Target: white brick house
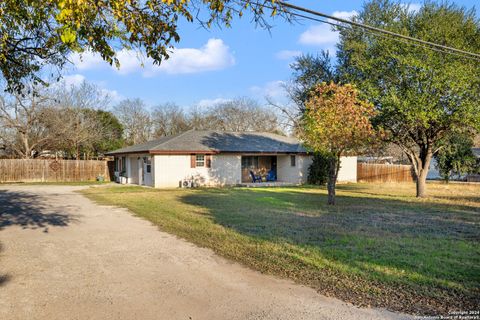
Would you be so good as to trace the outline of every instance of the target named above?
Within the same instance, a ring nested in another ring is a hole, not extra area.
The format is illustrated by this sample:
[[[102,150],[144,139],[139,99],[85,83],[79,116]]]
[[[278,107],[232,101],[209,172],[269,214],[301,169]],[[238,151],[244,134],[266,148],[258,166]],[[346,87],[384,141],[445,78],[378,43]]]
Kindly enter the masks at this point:
[[[166,137],[145,143],[124,148],[110,152],[109,155],[114,155],[116,162],[115,171],[121,183],[145,185],[160,188],[168,188],[179,187],[183,183],[193,182],[197,185],[214,186],[236,185],[253,182],[252,175],[265,180],[296,184],[305,183],[312,158],[297,139],[269,133],[247,132],[197,131],[191,130],[178,135]],[[356,182],[356,157],[342,157],[339,175],[339,181]]]

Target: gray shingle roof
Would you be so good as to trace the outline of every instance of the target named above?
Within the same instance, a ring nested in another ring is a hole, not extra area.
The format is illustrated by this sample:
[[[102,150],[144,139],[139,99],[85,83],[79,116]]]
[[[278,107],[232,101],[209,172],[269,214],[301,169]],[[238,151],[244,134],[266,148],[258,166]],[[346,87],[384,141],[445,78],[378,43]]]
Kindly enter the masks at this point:
[[[212,131],[201,131],[191,130],[174,136],[164,137],[160,139],[116,150],[108,153],[109,155],[127,153],[173,153],[177,152],[181,153],[190,152],[232,152],[255,153],[302,153],[306,152],[300,141],[294,138],[263,132],[234,132]]]

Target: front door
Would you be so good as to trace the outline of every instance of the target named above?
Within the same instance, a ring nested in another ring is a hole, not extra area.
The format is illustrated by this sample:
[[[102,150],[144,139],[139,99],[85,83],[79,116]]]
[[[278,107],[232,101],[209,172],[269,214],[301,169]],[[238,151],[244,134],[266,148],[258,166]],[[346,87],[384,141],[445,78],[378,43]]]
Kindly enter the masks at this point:
[[[143,160],[143,185],[151,186],[152,184],[152,170],[151,161],[151,157],[144,157]]]

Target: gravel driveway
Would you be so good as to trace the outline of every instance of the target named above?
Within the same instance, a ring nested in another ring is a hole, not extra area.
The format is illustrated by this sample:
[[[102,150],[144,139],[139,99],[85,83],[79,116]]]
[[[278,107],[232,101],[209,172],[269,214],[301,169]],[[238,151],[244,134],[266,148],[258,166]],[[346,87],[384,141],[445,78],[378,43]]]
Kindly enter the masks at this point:
[[[211,250],[200,248],[159,230],[148,222],[134,216],[124,209],[99,206],[74,191],[83,187],[0,185],[0,319],[399,319],[404,317],[386,311],[357,308],[334,299],[322,296],[312,289],[256,272],[217,256]]]

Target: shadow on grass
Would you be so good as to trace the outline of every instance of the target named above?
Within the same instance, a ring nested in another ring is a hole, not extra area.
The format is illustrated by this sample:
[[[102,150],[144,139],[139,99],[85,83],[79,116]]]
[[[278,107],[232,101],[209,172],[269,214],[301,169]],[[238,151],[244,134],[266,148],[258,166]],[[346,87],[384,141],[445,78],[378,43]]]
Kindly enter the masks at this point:
[[[435,196],[435,198],[449,200],[453,200],[463,202],[480,203],[480,196],[459,196],[455,197],[449,196]]]
[[[407,201],[374,195],[358,193],[337,196],[338,203],[335,207],[326,205],[326,194],[315,192],[308,188],[243,189],[205,190],[184,194],[179,198],[186,204],[203,207],[212,217],[214,222],[244,235],[270,242],[297,246],[296,254],[304,256],[303,263],[311,263],[311,268],[316,269],[315,261],[321,260],[340,267],[341,272],[355,273],[364,278],[390,285],[406,285],[429,295],[445,294],[444,290],[458,290],[470,296],[479,293],[480,281],[480,252],[478,244],[480,237],[480,209],[474,206],[441,204],[428,202]]]
[[[70,214],[62,212],[62,207],[57,207],[54,209],[46,203],[44,201],[41,196],[33,193],[17,191],[0,190],[0,230],[10,226],[20,226],[25,229],[35,229],[42,228],[43,232],[47,233],[50,226],[65,227],[70,223],[76,221],[76,218]]]
[[[426,201],[445,200],[449,200],[460,205],[466,202],[475,203],[479,204],[476,208],[480,208],[480,195],[479,197],[480,188],[473,188],[474,186],[466,184],[467,185],[457,184],[452,185],[440,183],[427,183],[427,196]],[[341,184],[337,186],[337,190],[351,192],[357,192],[365,195],[380,196],[395,198],[408,199],[412,200],[415,196],[415,188],[413,183],[393,183],[375,184],[379,189],[372,192],[372,185],[367,183],[359,183],[355,184]]]
[[[256,190],[246,189],[208,190],[182,195],[181,200],[187,204],[205,207],[218,223],[250,235],[261,236],[269,238],[279,237],[300,244],[308,244],[309,239],[305,233],[331,230],[341,234],[350,234],[389,237],[400,236],[405,237],[480,240],[480,207],[454,204],[455,205],[424,202],[414,202],[360,195],[337,195],[338,204],[334,206],[326,206],[326,195],[305,191],[300,188],[284,190],[273,188],[271,189]]]

